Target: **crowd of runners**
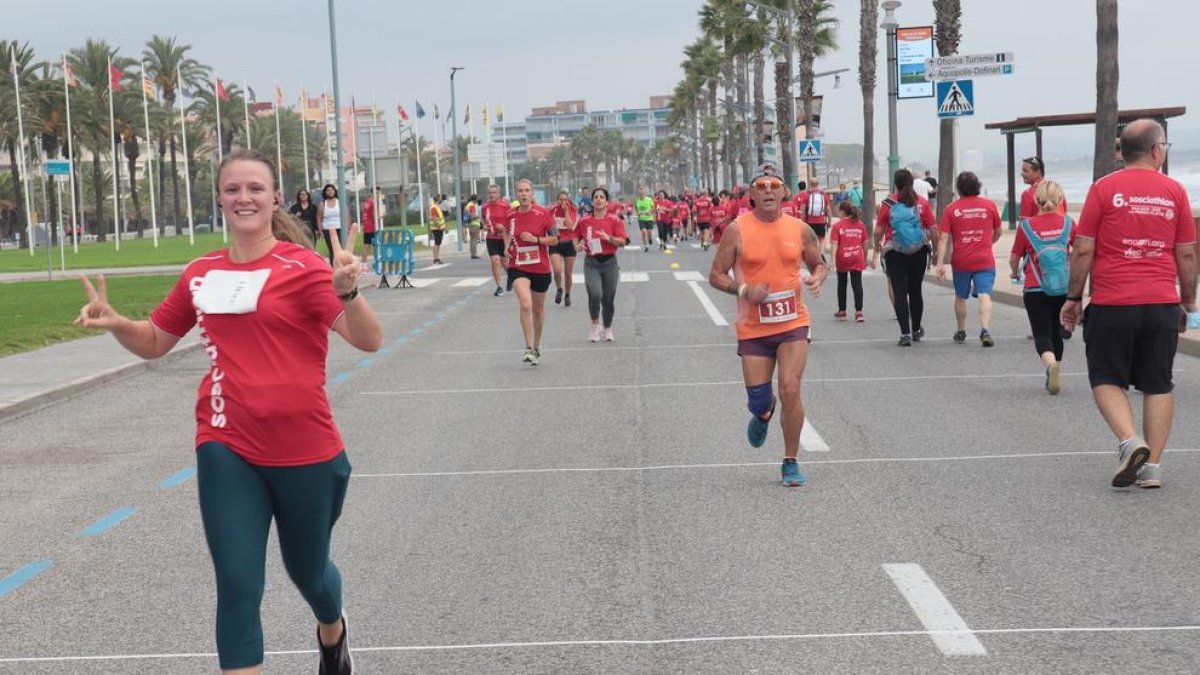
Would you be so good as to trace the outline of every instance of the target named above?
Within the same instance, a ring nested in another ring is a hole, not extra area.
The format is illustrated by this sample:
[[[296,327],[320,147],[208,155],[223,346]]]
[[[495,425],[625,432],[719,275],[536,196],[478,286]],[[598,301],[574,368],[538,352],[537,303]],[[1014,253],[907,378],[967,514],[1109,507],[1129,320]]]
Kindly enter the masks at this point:
[[[340,573],[329,558],[330,540],[352,471],[324,390],[330,331],[360,350],[375,351],[382,343],[382,326],[358,289],[363,260],[354,255],[357,224],[351,224],[345,249],[340,238],[344,212],[331,185],[314,208],[306,192],[297,219],[284,214],[273,163],[259,152],[239,150],[224,158],[217,176],[219,205],[230,228],[231,246],[190,262],[164,302],[145,320],[129,320],[110,306],[103,276],[95,286],[83,279],[88,299],[76,323],[110,331],[126,349],[147,359],[164,355],[197,326],[211,365],[201,383],[195,413],[200,513],[217,577],[216,639],[221,667],[228,673],[258,673],[264,656],[259,606],[263,597],[266,542],[272,520],[278,528],[285,567],[316,618],[321,673],[346,675],[352,672]],[[862,274],[883,265],[902,347],[910,349],[924,338],[922,286],[931,265],[939,279],[954,278],[956,343],[966,342],[967,301],[979,298],[980,346],[993,347],[990,323],[1000,216],[970,171],[956,176],[954,199],[937,221],[930,200],[938,186],[901,169],[893,177],[896,190],[880,202],[872,234],[859,217],[862,190],[829,194],[814,182],[792,191],[773,166],[763,165],[746,187],[673,196],[641,189],[631,201],[614,198],[603,186],[557,197],[554,205],[537,205],[530,181],[518,180],[513,202],[494,185],[469,218],[473,258],[478,232],[483,234],[497,296],[516,295],[525,344],[524,363],[539,366],[550,285],[556,305],[570,308],[575,258],[583,256],[591,342],[613,342],[620,252],[670,251],[673,244],[694,239],[704,251],[717,243],[708,277],[711,287],[736,298],[735,330],[749,414],[748,444],[761,448],[778,407],[783,437],[782,482],[794,488],[807,482],[798,460],[805,414],[801,383],[811,343],[811,315],[804,297],[816,298],[831,271],[838,277],[837,320],[848,320],[848,290],[853,292],[855,321],[865,321]],[[1024,159],[1021,222],[1008,260],[1012,281],[1022,286],[1034,345],[1050,395],[1059,393],[1064,340],[1081,324],[1094,402],[1117,441],[1112,486],[1162,487],[1161,458],[1173,423],[1172,368],[1180,331],[1200,327],[1196,298],[1196,228],[1186,190],[1160,172],[1170,146],[1159,123],[1142,119],[1126,126],[1121,139],[1125,167],[1092,185],[1077,223],[1067,213],[1062,187],[1044,178],[1045,165],[1038,156]],[[1144,393],[1142,433],[1138,433],[1127,391],[1131,385]],[[311,237],[319,232],[329,250],[329,262],[315,252]],[[1084,290],[1090,287],[1092,301],[1083,309]]]

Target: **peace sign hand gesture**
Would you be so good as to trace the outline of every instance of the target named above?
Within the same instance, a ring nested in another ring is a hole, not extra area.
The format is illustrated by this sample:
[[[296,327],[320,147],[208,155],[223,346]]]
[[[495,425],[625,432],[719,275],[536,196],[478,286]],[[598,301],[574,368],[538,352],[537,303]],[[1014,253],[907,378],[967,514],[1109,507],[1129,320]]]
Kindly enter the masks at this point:
[[[118,327],[124,319],[109,303],[107,297],[107,286],[105,276],[101,273],[97,279],[98,289],[82,274],[80,278],[88,297],[88,302],[81,310],[79,315],[74,324],[89,328],[93,328],[111,331]]]
[[[348,249],[342,247],[339,237],[335,235],[330,238],[334,253],[333,260],[333,284],[335,292],[339,295],[345,295],[357,289],[357,280],[361,272],[361,259],[353,254],[357,242],[359,226],[356,222],[350,226],[348,234]]]

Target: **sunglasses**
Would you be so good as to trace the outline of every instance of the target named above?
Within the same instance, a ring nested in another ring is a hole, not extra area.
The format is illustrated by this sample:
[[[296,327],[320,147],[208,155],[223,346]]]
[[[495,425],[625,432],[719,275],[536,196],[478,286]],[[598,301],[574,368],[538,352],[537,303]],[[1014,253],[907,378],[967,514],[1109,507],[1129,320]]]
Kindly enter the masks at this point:
[[[778,178],[760,178],[752,181],[751,185],[754,189],[762,191],[771,191],[779,189],[784,185],[783,181]]]

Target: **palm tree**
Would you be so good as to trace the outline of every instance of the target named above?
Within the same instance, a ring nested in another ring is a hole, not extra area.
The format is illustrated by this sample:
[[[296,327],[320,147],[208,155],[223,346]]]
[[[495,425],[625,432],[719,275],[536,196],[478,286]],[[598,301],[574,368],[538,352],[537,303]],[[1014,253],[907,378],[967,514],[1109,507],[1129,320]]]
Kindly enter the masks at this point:
[[[874,169],[875,165],[874,148],[874,94],[876,83],[878,4],[876,0],[861,0],[860,11],[859,81],[862,89],[863,107],[863,136],[864,140],[862,178],[862,220],[870,232],[873,226],[874,206]]]
[[[182,233],[177,162],[177,144],[176,125],[170,122],[174,119],[168,111],[173,110],[178,95],[184,86],[195,88],[203,86],[207,81],[209,68],[187,56],[192,45],[178,45],[174,37],[167,38],[156,34],[147,43],[142,55],[147,74],[153,81],[159,93],[159,98],[168,110],[167,122],[155,135],[160,139],[159,166],[159,180],[160,202],[163,188],[163,169],[164,165],[163,138],[168,139],[171,158],[171,173],[174,202],[174,216],[176,235]]]
[[[1097,0],[1097,30],[1096,34],[1097,54],[1095,143],[1094,147],[1093,180],[1097,180],[1115,169],[1113,145],[1118,129],[1118,87],[1119,83],[1118,20],[1118,0]]]
[[[934,0],[935,16],[935,39],[940,57],[956,54],[961,38],[961,0]],[[946,187],[938,190],[937,201],[937,214],[939,218],[942,212],[951,199],[953,191],[949,187],[954,181],[955,148],[954,143],[954,119],[941,119],[940,124],[940,133],[938,175],[939,185]]]
[[[117,50],[106,42],[88,39],[83,47],[72,49],[69,53],[67,59],[79,83],[79,94],[72,97],[72,110],[75,132],[81,145],[89,151],[92,157],[92,165],[90,174],[95,232],[99,241],[105,241],[108,229],[105,225],[106,210],[102,207],[105,196],[103,180],[113,177],[103,169],[102,158],[111,154],[115,131],[109,127],[108,105],[109,91],[109,59],[118,68],[123,69],[129,66],[129,59],[117,56]]]
[[[726,153],[724,162],[726,179],[731,182],[735,172],[734,168],[735,156],[731,150],[733,143],[731,136],[735,129],[734,116],[734,98],[735,68],[737,64],[736,54],[734,50],[736,36],[746,15],[745,6],[738,0],[709,0],[699,11],[699,25],[706,39],[720,42],[720,81],[724,90],[724,122],[721,126]]]
[[[28,139],[19,137],[16,93],[10,73],[15,70],[22,92],[22,111],[26,108],[28,92],[35,79],[34,53],[27,43],[23,44],[13,41],[0,40],[0,65],[4,66],[0,79],[0,140],[8,151],[14,198],[16,218],[14,225],[24,231],[28,231],[30,214],[24,209],[24,201],[20,193],[21,179],[21,168],[18,159],[21,144],[28,148]]]
[[[799,80],[804,109],[806,137],[814,139],[817,131],[813,111],[815,59],[826,55],[837,48],[836,37],[837,20],[833,15],[833,4],[825,0],[798,0],[796,11],[797,24],[796,43],[799,49]]]
[[[689,160],[691,175],[700,175],[706,183],[709,179],[707,146],[701,144],[698,135],[699,121],[699,82],[694,74],[688,73],[684,79],[677,83],[672,97],[671,110],[668,122],[677,137],[690,139],[687,144],[691,149]]]
[[[60,76],[56,77],[49,63],[41,62],[36,68],[41,71],[30,84],[28,101],[23,100],[23,106],[29,113],[29,131],[37,140],[47,159],[54,159],[58,157],[60,148],[64,148],[67,133],[65,99],[62,89]],[[44,221],[52,224],[56,222],[59,214],[58,195],[56,190],[47,190],[48,206],[48,213],[43,216]],[[50,226],[48,230],[51,244],[56,243],[57,228]]]

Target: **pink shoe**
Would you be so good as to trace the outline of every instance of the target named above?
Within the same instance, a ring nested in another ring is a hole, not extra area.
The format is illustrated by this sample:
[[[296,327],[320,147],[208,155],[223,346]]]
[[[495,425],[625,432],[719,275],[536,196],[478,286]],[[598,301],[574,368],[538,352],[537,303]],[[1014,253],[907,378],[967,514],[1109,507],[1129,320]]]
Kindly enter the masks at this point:
[[[860,323],[865,321],[864,313],[861,311],[857,311],[855,315],[855,321]]]
[[[604,340],[607,342],[614,342],[615,338],[614,336],[613,329],[610,327],[604,329],[603,334]]]
[[[835,312],[835,319],[838,321],[847,321],[847,313],[843,311]]]
[[[600,341],[602,328],[599,323],[593,323],[590,336],[590,341],[594,343]]]

